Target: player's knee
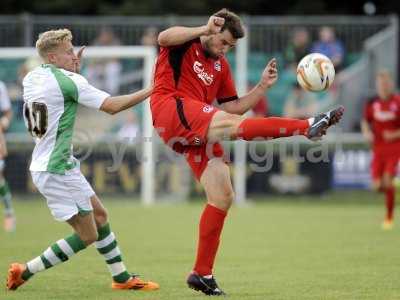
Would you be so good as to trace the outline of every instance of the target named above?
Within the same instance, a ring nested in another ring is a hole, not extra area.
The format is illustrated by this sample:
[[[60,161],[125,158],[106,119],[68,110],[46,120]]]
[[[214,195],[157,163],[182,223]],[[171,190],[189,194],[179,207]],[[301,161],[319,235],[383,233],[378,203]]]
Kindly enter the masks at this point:
[[[220,209],[225,211],[229,210],[233,202],[234,197],[234,193],[232,189],[227,187],[228,188],[224,188],[215,198],[213,197],[212,196],[209,200],[210,203]]]
[[[386,180],[388,181],[383,181],[382,184],[382,188],[383,190],[387,190],[391,188],[393,188],[393,184],[392,181]]]
[[[382,190],[386,190],[392,188],[394,185],[393,180],[394,182],[393,176],[392,176],[389,174],[384,174],[384,175],[381,181],[381,186]]]
[[[241,116],[220,111],[215,117],[212,121],[209,128],[207,138],[211,142],[218,141],[222,139],[227,137],[231,138],[235,137],[239,126],[242,120]]]
[[[239,115],[231,114],[227,114],[226,119],[225,121],[227,125],[232,131],[232,132],[236,132],[238,127],[239,127],[240,123],[243,121],[243,117]]]
[[[94,216],[96,223],[97,224],[101,226],[105,225],[108,221],[108,212],[103,208],[99,209],[98,209],[94,212]]]

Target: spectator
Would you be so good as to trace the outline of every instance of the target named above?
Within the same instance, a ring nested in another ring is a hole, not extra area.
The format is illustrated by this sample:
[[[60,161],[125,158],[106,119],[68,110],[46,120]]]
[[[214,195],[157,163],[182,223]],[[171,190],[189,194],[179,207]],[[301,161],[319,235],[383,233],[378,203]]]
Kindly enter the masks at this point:
[[[304,119],[316,114],[318,111],[318,100],[314,94],[309,92],[304,91],[301,87],[296,84],[293,87],[292,91],[288,97],[285,102],[284,112],[284,116],[290,118],[295,118]]]
[[[141,44],[145,46],[154,46],[158,47],[158,41],[157,43],[158,33],[158,29],[155,27],[149,27],[145,29],[142,37],[141,38]]]
[[[340,70],[343,65],[344,53],[344,48],[342,42],[336,39],[334,30],[330,27],[325,26],[320,29],[319,34],[319,41],[315,42],[312,47],[311,52],[317,52],[325,55],[330,58],[336,69],[336,70]]]
[[[291,40],[289,44],[285,50],[284,55],[285,63],[289,66],[296,67],[298,62],[306,55],[310,52],[310,43],[309,34],[307,30],[303,27],[299,27],[293,31]]]
[[[119,92],[122,66],[120,61],[116,58],[112,58],[110,59],[95,59],[90,61],[85,71],[86,76],[89,82],[91,82],[96,88],[101,89],[111,94],[118,94]],[[92,46],[116,46],[121,45],[120,40],[118,39],[110,28],[103,28],[94,42]]]
[[[135,112],[131,110],[127,112],[125,122],[120,127],[117,134],[120,141],[126,142],[131,144],[132,143],[133,144],[140,134],[140,130],[139,126]]]
[[[338,95],[336,89],[331,89],[330,91],[323,93],[318,93],[308,92],[304,90],[298,85],[293,83],[292,85],[293,87],[285,102],[284,111],[283,113],[285,117],[296,118],[304,119],[316,114],[319,112],[331,109],[336,103]]]

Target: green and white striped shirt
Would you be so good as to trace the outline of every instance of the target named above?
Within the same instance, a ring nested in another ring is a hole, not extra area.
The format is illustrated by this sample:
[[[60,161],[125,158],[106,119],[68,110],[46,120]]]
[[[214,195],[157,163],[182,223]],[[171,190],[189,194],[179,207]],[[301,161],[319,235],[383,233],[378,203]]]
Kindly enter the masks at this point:
[[[65,171],[74,167],[77,161],[72,154],[72,138],[78,103],[92,108],[99,109],[103,102],[109,95],[108,93],[101,91],[90,85],[84,77],[78,74],[48,64],[37,67],[26,75],[23,82],[24,115],[25,123],[29,132],[34,136],[36,144],[32,156],[32,161],[30,167],[30,171],[46,171],[58,174],[65,174]]]

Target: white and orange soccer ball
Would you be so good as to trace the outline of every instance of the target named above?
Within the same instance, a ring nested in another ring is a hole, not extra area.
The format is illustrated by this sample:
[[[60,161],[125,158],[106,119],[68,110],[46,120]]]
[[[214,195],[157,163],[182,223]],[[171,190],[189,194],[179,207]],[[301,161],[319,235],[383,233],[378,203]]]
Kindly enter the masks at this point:
[[[297,67],[297,80],[302,88],[308,91],[317,92],[327,90],[331,85],[334,80],[335,74],[335,70],[333,65],[330,59],[324,55],[319,53],[312,53],[305,56],[299,63]]]

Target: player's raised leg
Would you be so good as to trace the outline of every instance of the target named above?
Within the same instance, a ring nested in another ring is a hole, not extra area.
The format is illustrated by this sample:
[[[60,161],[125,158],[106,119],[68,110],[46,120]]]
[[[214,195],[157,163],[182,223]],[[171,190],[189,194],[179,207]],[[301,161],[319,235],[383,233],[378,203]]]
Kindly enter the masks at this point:
[[[94,217],[97,229],[98,237],[95,243],[95,246],[98,252],[103,256],[109,270],[113,279],[112,286],[113,289],[124,289],[143,290],[147,291],[159,289],[159,284],[149,281],[144,281],[134,274],[128,273],[122,258],[121,252],[116,239],[114,232],[112,232],[108,219],[108,214],[98,197],[95,195],[91,197],[91,202],[93,207]]]
[[[232,203],[234,194],[230,178],[229,166],[223,162],[222,158],[213,158],[208,162],[207,166],[201,176],[200,181],[205,190],[207,198],[207,203],[202,213],[199,225],[199,237],[196,261],[192,272],[187,279],[188,286],[193,289],[201,291],[208,295],[225,295],[225,293],[219,288],[213,275],[213,269],[215,258],[217,253],[225,218]]]
[[[261,118],[244,118],[240,116],[222,111],[218,111],[213,117],[210,124],[207,138],[209,142],[214,142],[226,139],[241,139],[249,141],[257,139],[267,139],[292,136],[297,135],[303,135],[311,139],[318,138],[325,134],[327,129],[338,122],[341,118],[345,109],[341,106],[337,108],[305,120],[275,117]]]

